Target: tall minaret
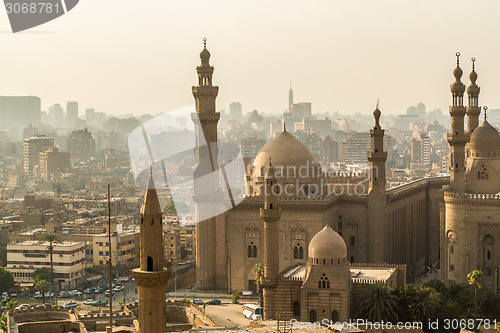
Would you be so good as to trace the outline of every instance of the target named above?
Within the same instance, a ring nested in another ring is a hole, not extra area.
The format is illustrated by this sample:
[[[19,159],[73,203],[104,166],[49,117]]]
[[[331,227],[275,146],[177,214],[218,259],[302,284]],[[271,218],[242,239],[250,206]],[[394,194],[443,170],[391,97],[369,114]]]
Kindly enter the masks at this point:
[[[455,82],[449,86],[452,93],[452,106],[449,107],[449,111],[452,118],[451,131],[447,137],[451,148],[450,159],[450,186],[452,190],[458,193],[464,193],[465,189],[465,146],[468,141],[468,135],[464,131],[464,118],[466,110],[463,104],[463,95],[465,90],[465,86],[460,80],[463,73],[459,65],[459,59],[460,53],[457,51],[457,65],[453,72],[455,78]]]
[[[376,109],[373,113],[375,120],[375,126],[370,130],[371,140],[371,150],[367,154],[367,158],[369,162],[370,176],[368,193],[370,198],[369,203],[371,205],[385,205],[386,201],[386,190],[385,163],[387,159],[387,153],[383,149],[383,141],[385,130],[382,129],[379,122],[381,114],[381,112],[378,107],[378,101]]]
[[[151,173],[145,196],[140,211],[140,268],[133,269],[133,275],[138,286],[138,301],[139,307],[138,311],[139,333],[164,333],[166,325],[165,305],[166,299],[166,286],[171,274],[171,264],[169,260],[164,266],[164,254],[162,220],[162,213]]]
[[[260,215],[264,224],[264,272],[261,278],[261,287],[263,288],[264,304],[264,318],[274,318],[276,310],[273,308],[273,304],[270,300],[275,292],[275,288],[279,277],[279,235],[278,224],[281,217],[281,208],[277,208],[277,199],[276,194],[277,188],[276,183],[275,170],[270,160],[265,174],[264,201],[264,208],[260,208]]]
[[[471,83],[467,88],[468,101],[468,105],[466,109],[467,119],[467,131],[470,136],[475,128],[479,125],[479,118],[481,111],[478,101],[480,91],[480,87],[476,83],[478,76],[475,70],[475,58],[472,58],[472,71],[469,76]]]
[[[198,86],[193,86],[192,91],[196,104],[196,113],[192,113],[192,119],[195,125],[195,138],[194,194],[193,199],[195,203],[196,233],[196,284],[199,289],[216,289],[216,276],[216,221],[215,204],[221,201],[216,196],[220,193],[217,138],[217,125],[221,114],[216,111],[215,101],[218,94],[218,87],[212,85],[212,78],[214,67],[209,65],[210,54],[206,47],[206,39],[204,39],[204,47],[200,54],[201,64],[197,67],[198,79]]]
[[[293,95],[292,84],[290,81],[290,87],[288,97],[288,112],[291,112],[291,108],[293,104]]]

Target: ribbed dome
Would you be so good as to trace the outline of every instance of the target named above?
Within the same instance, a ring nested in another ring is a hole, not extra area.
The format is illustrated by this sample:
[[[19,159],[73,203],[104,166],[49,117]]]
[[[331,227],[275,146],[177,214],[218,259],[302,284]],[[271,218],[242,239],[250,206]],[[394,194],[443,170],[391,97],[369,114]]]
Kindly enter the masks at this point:
[[[497,130],[492,126],[485,120],[485,121],[476,128],[473,132],[470,138],[470,150],[476,152],[500,152],[500,136]]]
[[[200,56],[200,58],[203,60],[209,60],[210,58],[210,52],[205,48],[201,51]]]
[[[255,170],[259,170],[263,166],[268,167],[270,158],[274,167],[285,167],[294,166],[295,168],[304,167],[310,168],[318,164],[314,162],[314,158],[311,152],[304,144],[289,133],[284,131],[278,135],[263,146],[258,153],[253,163]]]
[[[323,229],[316,234],[311,240],[309,244],[309,251],[308,249],[309,258],[325,259],[329,260],[332,259],[336,260],[338,259],[342,259],[347,257],[347,250],[346,245],[342,237],[330,227],[327,224]]]

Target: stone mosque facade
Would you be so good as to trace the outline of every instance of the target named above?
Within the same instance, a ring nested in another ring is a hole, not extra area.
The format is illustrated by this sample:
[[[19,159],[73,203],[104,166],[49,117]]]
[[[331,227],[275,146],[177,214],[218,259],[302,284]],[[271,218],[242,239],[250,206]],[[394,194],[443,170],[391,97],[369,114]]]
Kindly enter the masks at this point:
[[[342,257],[343,263],[383,263],[395,265],[406,265],[406,278],[410,280],[424,273],[429,266],[437,267],[439,259],[440,200],[443,196],[443,186],[449,184],[449,177],[423,179],[387,190],[385,176],[385,162],[388,154],[383,150],[384,131],[379,124],[381,113],[377,108],[374,113],[375,123],[371,131],[371,149],[367,154],[370,170],[369,175],[333,175],[324,172],[305,145],[285,130],[264,145],[246,172],[246,196],[240,204],[226,212],[210,219],[197,223],[196,258],[197,289],[240,290],[254,290],[255,275],[252,271],[256,263],[264,263],[264,227],[259,211],[264,204],[265,170],[270,160],[277,171],[276,182],[279,189],[276,194],[276,204],[283,210],[276,225],[277,231],[275,242],[280,246],[277,254],[278,272],[283,272],[290,267],[307,264],[312,254],[310,244],[316,234],[327,226],[342,238],[346,247],[346,255]],[[197,67],[199,85],[192,88],[196,104],[196,135],[198,139],[202,129],[208,146],[212,148],[217,141],[217,122],[220,114],[215,111],[215,101],[218,91],[212,80],[214,68],[209,64],[210,54],[205,47],[200,54],[201,65]],[[196,147],[195,153],[197,157],[195,171],[204,174],[217,168],[210,162],[217,161],[217,150],[206,152],[203,147]],[[197,211],[206,209],[202,186],[198,186],[195,181],[195,202]],[[202,171],[200,162],[209,152],[211,157],[205,165],[211,165],[211,170]]]
[[[471,82],[467,89],[461,81],[463,72],[459,65],[459,55],[457,52],[457,65],[454,71],[455,81],[451,86],[453,101],[450,111],[452,122],[452,132],[447,136],[451,149],[450,185],[445,187],[441,223],[441,278],[447,283],[467,281],[467,273],[478,268],[484,272],[483,285],[495,291],[499,288],[499,271],[500,249],[498,242],[500,235],[500,134],[487,120],[487,108],[484,106],[484,120],[479,124],[481,110],[478,100],[480,89],[476,83],[478,76],[474,68],[474,57],[472,71],[469,77]],[[468,105],[464,106],[463,97],[465,90],[468,96]],[[467,130],[464,129],[464,119],[467,115]]]

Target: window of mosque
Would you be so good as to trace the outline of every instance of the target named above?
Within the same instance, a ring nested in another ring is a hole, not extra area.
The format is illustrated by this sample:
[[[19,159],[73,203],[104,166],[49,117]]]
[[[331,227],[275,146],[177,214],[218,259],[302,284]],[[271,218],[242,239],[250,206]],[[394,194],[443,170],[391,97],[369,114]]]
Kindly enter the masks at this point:
[[[491,258],[491,252],[489,249],[487,252],[487,259],[490,260]]]
[[[251,242],[247,247],[247,257],[250,258],[256,258],[257,256],[257,246],[253,243],[255,242]]]
[[[450,271],[454,271],[454,265],[452,264],[450,264]]]
[[[350,263],[354,263],[354,258],[352,255],[350,258]]]
[[[294,246],[293,251],[293,258],[296,259],[303,259],[304,257],[304,250],[301,244],[299,243],[298,243]]]
[[[318,282],[318,288],[323,289],[329,289],[330,287],[330,281],[329,283],[328,278],[325,273],[323,273]]]

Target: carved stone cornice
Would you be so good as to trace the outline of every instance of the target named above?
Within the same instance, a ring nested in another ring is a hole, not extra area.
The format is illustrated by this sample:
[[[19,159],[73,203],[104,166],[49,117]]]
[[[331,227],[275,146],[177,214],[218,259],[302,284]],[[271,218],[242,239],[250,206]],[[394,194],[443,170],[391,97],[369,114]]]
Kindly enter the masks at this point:
[[[151,288],[163,286],[166,286],[168,282],[171,275],[171,271],[170,267],[164,269],[161,271],[144,271],[139,268],[133,269],[132,273],[138,286],[141,287],[147,287]]]

